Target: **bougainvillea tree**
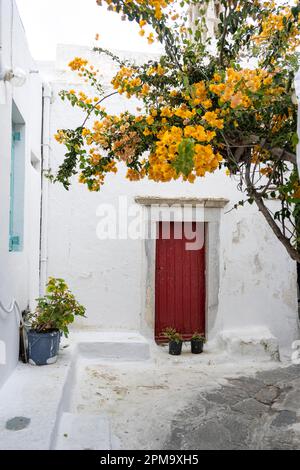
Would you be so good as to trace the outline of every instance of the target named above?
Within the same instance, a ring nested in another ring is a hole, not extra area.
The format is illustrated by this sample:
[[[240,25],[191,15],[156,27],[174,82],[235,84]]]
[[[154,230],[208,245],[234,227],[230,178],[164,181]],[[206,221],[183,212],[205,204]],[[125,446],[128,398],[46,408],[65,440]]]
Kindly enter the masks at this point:
[[[86,119],[77,129],[59,130],[56,137],[67,149],[64,161],[52,179],[61,183],[68,189],[71,177],[77,173],[80,181],[92,191],[99,191],[108,173],[118,171],[118,163],[123,162],[127,167],[127,178],[134,180],[145,178],[159,182],[181,179],[190,183],[223,167],[228,175],[235,179],[244,197],[237,205],[255,204],[291,257],[299,262],[299,215],[300,187],[296,163],[297,129],[297,104],[294,87],[294,76],[299,67],[297,50],[300,37],[300,3],[253,0],[223,0],[212,2],[205,0],[184,0],[179,4],[172,0],[105,0],[109,9],[121,14],[124,19],[139,23],[141,36],[145,36],[150,44],[157,40],[164,45],[164,52],[157,61],[152,60],[140,66],[120,59],[109,52],[96,47],[99,53],[108,53],[119,66],[112,82],[112,93],[105,95],[97,71],[83,58],[75,58],[70,64],[71,69],[76,72],[94,88],[93,96],[71,90],[61,92],[62,99],[66,99],[86,112]],[[105,110],[105,102],[115,93],[138,99],[143,103],[135,114],[128,112],[112,115]],[[206,9],[213,3],[217,20],[210,34],[205,24]],[[277,200],[275,211],[271,212],[269,200]]]

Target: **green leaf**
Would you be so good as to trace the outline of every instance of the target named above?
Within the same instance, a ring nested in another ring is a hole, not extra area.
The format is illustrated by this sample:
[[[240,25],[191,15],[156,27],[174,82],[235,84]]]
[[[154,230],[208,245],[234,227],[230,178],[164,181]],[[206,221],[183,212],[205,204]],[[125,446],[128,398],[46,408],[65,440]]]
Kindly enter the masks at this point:
[[[174,160],[172,164],[178,174],[182,173],[186,177],[190,174],[194,167],[194,159],[193,161],[194,153],[194,141],[191,139],[183,139],[178,148],[178,157]]]
[[[292,139],[291,139],[293,147],[295,148],[297,146],[299,142],[299,138],[297,133],[295,133],[292,135]]]

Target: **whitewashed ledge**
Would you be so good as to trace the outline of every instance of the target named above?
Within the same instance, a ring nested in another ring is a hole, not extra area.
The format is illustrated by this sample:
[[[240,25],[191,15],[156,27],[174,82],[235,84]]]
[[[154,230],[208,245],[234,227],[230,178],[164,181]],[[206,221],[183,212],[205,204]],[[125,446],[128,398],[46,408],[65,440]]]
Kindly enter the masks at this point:
[[[206,198],[184,197],[164,197],[142,196],[136,196],[134,201],[138,204],[146,206],[159,205],[165,205],[170,206],[177,205],[182,206],[189,205],[194,207],[198,206],[208,208],[224,208],[229,202],[229,200],[224,198]]]

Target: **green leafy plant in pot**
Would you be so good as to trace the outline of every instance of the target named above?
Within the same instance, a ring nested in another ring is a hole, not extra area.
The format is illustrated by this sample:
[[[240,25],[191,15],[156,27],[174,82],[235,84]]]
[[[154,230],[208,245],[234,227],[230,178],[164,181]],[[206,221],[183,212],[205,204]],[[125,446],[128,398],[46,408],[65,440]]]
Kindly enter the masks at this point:
[[[206,339],[204,335],[197,332],[195,332],[192,337],[191,340],[191,352],[194,354],[201,354],[203,351],[203,347],[206,342]]]
[[[169,327],[164,330],[163,329],[162,335],[169,340],[169,354],[172,355],[181,355],[183,339],[180,333],[179,333],[173,328]]]
[[[46,294],[44,297],[37,299],[37,306],[34,312],[28,315],[28,319],[30,326],[28,333],[28,352],[29,362],[34,365],[46,365],[56,363],[59,350],[60,338],[63,333],[68,338],[69,330],[69,325],[72,324],[77,316],[85,317],[85,307],[79,304],[63,279],[49,278],[46,290]]]

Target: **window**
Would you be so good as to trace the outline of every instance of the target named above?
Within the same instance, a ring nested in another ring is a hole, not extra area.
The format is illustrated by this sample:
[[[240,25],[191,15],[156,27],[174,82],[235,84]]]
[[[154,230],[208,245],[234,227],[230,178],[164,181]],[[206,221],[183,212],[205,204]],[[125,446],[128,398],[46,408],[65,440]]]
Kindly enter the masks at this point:
[[[19,252],[23,250],[24,224],[24,199],[25,177],[25,126],[24,121],[19,111],[13,102],[12,117],[11,155],[10,193],[10,207],[9,230],[9,252]]]

